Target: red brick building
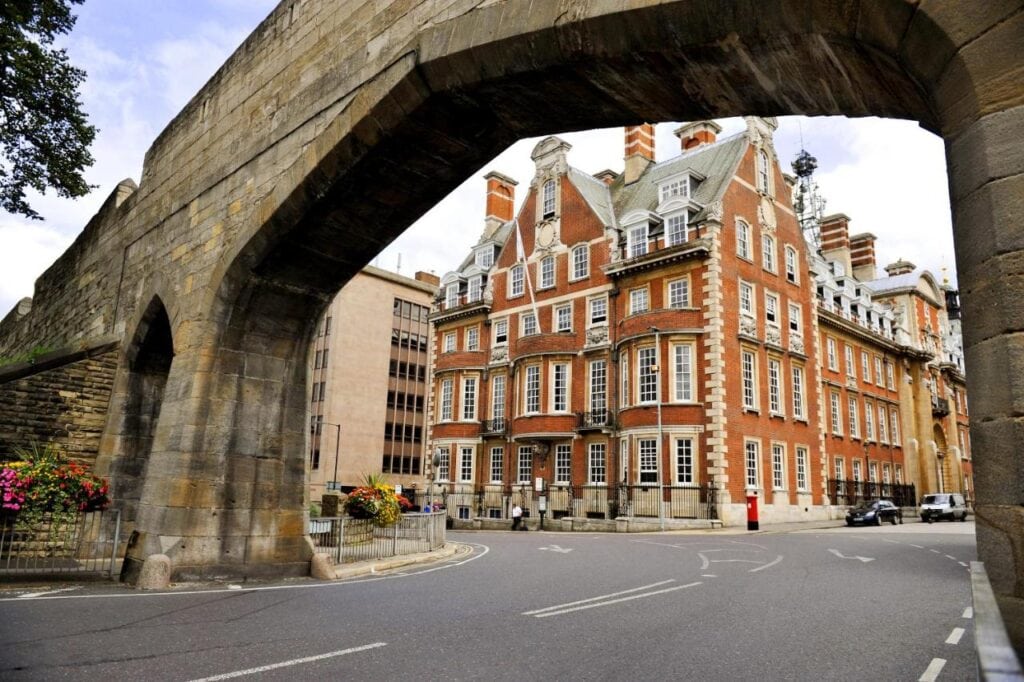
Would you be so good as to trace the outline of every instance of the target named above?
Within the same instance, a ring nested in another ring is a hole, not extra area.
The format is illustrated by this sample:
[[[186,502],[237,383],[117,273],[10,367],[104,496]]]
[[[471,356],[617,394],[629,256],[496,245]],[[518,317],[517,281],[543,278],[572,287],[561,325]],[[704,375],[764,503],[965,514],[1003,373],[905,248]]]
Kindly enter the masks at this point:
[[[911,474],[900,447],[888,447],[889,467],[881,469],[880,445],[895,446],[890,437],[851,440],[849,431],[826,428],[827,415],[850,409],[846,390],[857,390],[858,410],[870,408],[890,433],[890,413],[900,411],[904,398],[895,382],[910,350],[896,339],[898,326],[890,303],[870,302],[872,288],[864,286],[865,324],[850,324],[850,313],[820,316],[827,288],[853,286],[854,276],[836,285],[829,255],[853,253],[845,230],[822,229],[822,253],[808,247],[792,204],[793,179],[783,174],[772,143],[776,120],[749,117],[744,132],[719,140],[720,126],[707,120],[677,129],[681,153],[658,163],[654,157],[653,125],[625,128],[625,171],[588,174],[568,165],[569,145],[555,136],[539,142],[531,155],[536,169],[518,214],[513,216],[516,182],[495,172],[487,175],[487,213],[481,239],[461,265],[444,276],[432,319],[436,349],[430,422],[438,485],[457,518],[505,518],[512,503],[573,525],[612,521],[642,527],[717,519],[731,525],[745,522],[748,497],[756,497],[761,522],[801,520],[835,515],[834,504],[849,494],[891,494],[898,475]],[[880,380],[849,386],[839,356],[857,347],[882,360]],[[853,447],[890,487],[836,490],[835,479],[853,477]],[[856,257],[862,259],[871,243],[857,242]]]

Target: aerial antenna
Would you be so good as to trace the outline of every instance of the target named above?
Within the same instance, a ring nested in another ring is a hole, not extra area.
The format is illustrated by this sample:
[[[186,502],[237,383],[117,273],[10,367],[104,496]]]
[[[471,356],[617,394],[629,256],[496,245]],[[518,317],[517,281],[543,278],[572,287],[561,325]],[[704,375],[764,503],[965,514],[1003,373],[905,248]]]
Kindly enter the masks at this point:
[[[396,274],[401,274],[401,266],[402,256],[400,252],[397,255]]]
[[[816,251],[820,251],[821,243],[821,221],[824,213],[825,199],[819,194],[817,184],[813,176],[818,164],[817,159],[811,155],[803,148],[801,130],[801,151],[792,163],[792,167],[798,179],[797,189],[794,204],[794,208],[805,239]]]

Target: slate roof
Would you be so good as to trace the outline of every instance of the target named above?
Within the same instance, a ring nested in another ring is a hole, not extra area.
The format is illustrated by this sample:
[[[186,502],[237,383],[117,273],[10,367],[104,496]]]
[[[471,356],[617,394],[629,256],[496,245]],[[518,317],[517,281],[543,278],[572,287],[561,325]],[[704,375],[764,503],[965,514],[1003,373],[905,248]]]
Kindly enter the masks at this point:
[[[654,211],[659,203],[658,188],[662,180],[685,171],[693,171],[706,179],[696,188],[691,197],[693,201],[703,207],[721,198],[734,175],[748,144],[748,140],[745,131],[708,145],[704,145],[675,157],[648,167],[639,180],[626,186],[621,175],[611,186],[616,215],[620,217],[636,210]],[[704,218],[702,209],[694,219],[698,221]]]
[[[571,166],[569,172],[569,179],[578,190],[590,207],[599,218],[605,226],[615,226],[616,222],[614,217],[611,194],[608,184]]]

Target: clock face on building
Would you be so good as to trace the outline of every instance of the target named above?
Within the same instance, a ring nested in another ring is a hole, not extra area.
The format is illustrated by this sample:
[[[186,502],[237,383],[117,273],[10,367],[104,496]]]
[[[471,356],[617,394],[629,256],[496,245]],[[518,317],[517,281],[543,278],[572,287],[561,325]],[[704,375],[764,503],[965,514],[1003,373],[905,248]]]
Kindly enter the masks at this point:
[[[538,245],[544,247],[549,247],[554,243],[555,235],[554,227],[551,223],[547,223],[540,226],[537,231],[537,237]]]

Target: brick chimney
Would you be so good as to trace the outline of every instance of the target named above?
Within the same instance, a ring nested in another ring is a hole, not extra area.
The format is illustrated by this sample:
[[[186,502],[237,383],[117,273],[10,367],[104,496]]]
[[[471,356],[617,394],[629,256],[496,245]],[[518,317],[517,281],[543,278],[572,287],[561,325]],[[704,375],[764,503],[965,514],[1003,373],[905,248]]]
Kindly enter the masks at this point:
[[[436,288],[440,288],[440,278],[435,274],[424,271],[417,271],[414,276],[414,280],[428,284]]]
[[[625,161],[624,180],[625,184],[630,184],[638,180],[648,166],[654,163],[655,159],[654,134],[654,125],[645,123],[637,126],[626,126],[625,131]]]
[[[594,174],[593,177],[603,182],[604,184],[609,185],[613,183],[619,176],[619,174],[609,169],[607,169]]]
[[[871,281],[877,278],[875,247],[876,236],[870,233],[863,233],[849,237],[850,246],[851,262],[854,276],[860,281]]]
[[[848,224],[850,219],[846,214],[839,213],[823,217],[821,223],[821,248],[822,256],[827,260],[837,261],[842,264],[845,273],[852,274],[852,268]]]
[[[512,220],[514,215],[515,186],[518,184],[515,180],[492,170],[484,176],[487,182],[484,238],[489,238],[502,225]]]
[[[674,133],[680,141],[681,150],[685,152],[705,144],[713,144],[717,139],[717,135],[721,133],[722,127],[714,121],[708,120],[686,124],[675,130]]]

